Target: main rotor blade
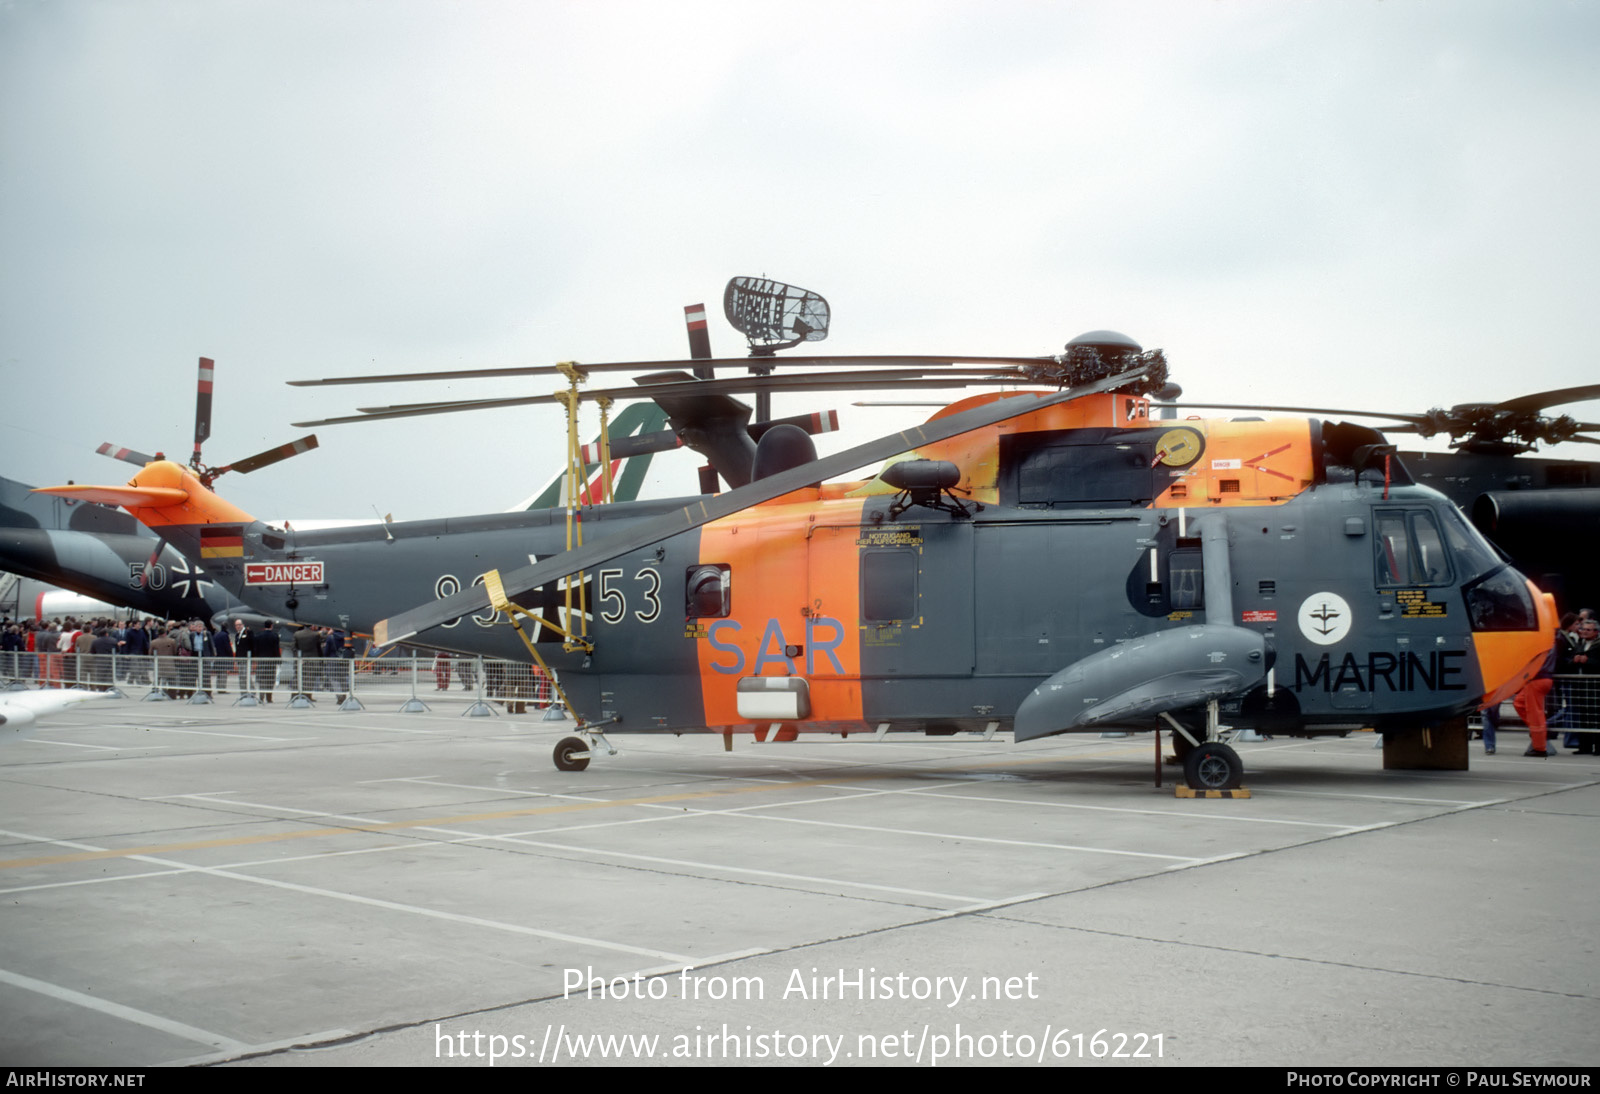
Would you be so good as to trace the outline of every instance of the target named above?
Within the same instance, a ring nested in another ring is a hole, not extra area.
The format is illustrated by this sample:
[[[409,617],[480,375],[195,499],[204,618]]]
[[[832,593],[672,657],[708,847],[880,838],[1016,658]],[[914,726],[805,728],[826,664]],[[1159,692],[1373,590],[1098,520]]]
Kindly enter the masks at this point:
[[[676,368],[791,367],[868,367],[937,366],[967,364],[989,364],[1013,366],[1035,366],[1054,363],[1055,359],[1047,356],[949,356],[945,355],[821,356],[810,356],[667,359],[655,361],[589,363],[573,362],[573,367],[582,372],[633,371],[653,371]],[[339,377],[286,382],[291,386],[301,387],[436,380],[488,378],[561,374],[559,366],[530,366]]]
[[[297,455],[302,454],[318,447],[318,440],[314,434],[268,450],[218,469],[216,474],[231,471],[242,473],[249,473]]]
[[[800,488],[919,447],[925,446],[1095,393],[1105,392],[1146,377],[1140,369],[1038,398],[1020,397],[1000,400],[912,428],[773,475],[712,498],[696,501],[684,509],[640,522],[635,528],[501,576],[506,594],[512,598],[656,542],[772,500]],[[373,632],[377,641],[385,646],[463,616],[480,613],[490,602],[482,586],[477,586],[378,622]]]
[[[1151,409],[1172,409],[1181,410],[1191,408],[1226,410],[1257,411],[1271,413],[1311,414],[1320,416],[1329,415],[1345,415],[1363,417],[1376,417],[1420,424],[1424,424],[1429,420],[1426,416],[1412,413],[1401,413],[1363,409],[1346,409],[1299,406],[1273,406],[1253,404],[1226,404],[1185,400],[1180,403],[1151,402]]]
[[[119,460],[142,467],[156,458],[138,451],[116,446],[108,442],[98,446],[95,452]]]
[[[1495,404],[1497,409],[1516,411],[1538,411],[1562,404],[1600,399],[1600,385],[1584,385],[1523,396]]]
[[[955,375],[916,369],[870,370],[855,373],[813,374],[797,376],[751,376],[679,381],[582,392],[585,398],[609,397],[614,400],[653,398],[660,396],[723,394],[759,391],[806,391],[869,390],[905,386],[921,388],[961,387],[976,384],[1001,384],[1030,383],[1029,377],[1007,368],[991,370],[962,369]],[[320,428],[325,426],[475,410],[484,410],[557,403],[560,397],[550,394],[506,398],[403,404],[384,407],[361,408],[360,414],[293,423],[298,428]]]

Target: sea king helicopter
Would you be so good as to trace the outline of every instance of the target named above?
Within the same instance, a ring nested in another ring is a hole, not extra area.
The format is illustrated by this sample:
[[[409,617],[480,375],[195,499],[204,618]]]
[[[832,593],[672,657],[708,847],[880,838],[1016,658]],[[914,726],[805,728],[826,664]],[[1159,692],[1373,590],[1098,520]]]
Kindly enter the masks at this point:
[[[572,463],[581,464],[574,417],[579,402],[652,397],[730,488],[690,499],[566,507],[510,528],[453,532],[446,521],[308,534],[270,528],[219,498],[178,464],[153,461],[124,488],[61,487],[61,491],[125,506],[259,609],[310,622],[337,620],[377,638],[504,655],[512,642],[551,673],[579,732],[556,745],[556,766],[581,771],[618,731],[748,733],[781,739],[796,733],[1012,731],[1016,740],[1107,729],[1169,730],[1191,787],[1214,792],[1239,786],[1244,769],[1224,732],[1249,728],[1305,736],[1377,728],[1389,743],[1464,733],[1465,714],[1514,694],[1543,663],[1555,625],[1553,602],[1504,561],[1443,495],[1415,484],[1381,433],[1364,426],[1310,419],[1164,419],[1151,417],[1151,395],[1166,386],[1166,357],[1111,331],[1090,332],[1050,357],[775,357],[772,351],[826,335],[828,304],[817,294],[760,278],[735,278],[724,295],[727,318],[750,339],[752,357],[491,370],[495,375],[563,373],[569,387],[550,395],[377,407],[315,426],[540,402],[567,406]],[[960,398],[919,426],[820,459],[802,427],[772,424],[754,441],[738,392],[1023,385]],[[580,390],[592,373],[644,370],[633,387]],[[455,373],[300,381],[306,385],[463,377]],[[867,466],[867,479],[834,481]]]

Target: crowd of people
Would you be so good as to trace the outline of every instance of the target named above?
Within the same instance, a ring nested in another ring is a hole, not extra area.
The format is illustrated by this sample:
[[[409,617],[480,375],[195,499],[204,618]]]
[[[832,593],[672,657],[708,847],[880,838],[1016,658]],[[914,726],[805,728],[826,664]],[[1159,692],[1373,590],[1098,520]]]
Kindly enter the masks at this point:
[[[8,671],[46,687],[84,687],[107,691],[117,682],[155,687],[172,699],[189,699],[201,690],[212,698],[235,689],[264,703],[274,703],[274,690],[310,697],[319,692],[332,693],[337,704],[345,703],[352,678],[350,666],[329,660],[356,657],[353,635],[333,627],[301,626],[281,637],[278,623],[257,626],[236,617],[224,628],[198,619],[182,622],[137,619],[121,622],[106,617],[81,621],[71,617],[52,620],[0,620],[0,654],[15,654]],[[482,664],[486,698],[500,702],[510,714],[546,707],[551,697],[547,679],[540,668],[489,661]],[[437,689],[448,689],[454,670],[466,691],[478,688],[477,659],[439,653],[433,663]]]
[[[127,683],[155,685],[171,698],[188,698],[202,690],[213,696],[227,691],[236,674],[240,693],[253,693],[260,702],[272,702],[285,650],[275,623],[254,628],[244,619],[232,619],[230,627],[219,627],[198,618],[185,622],[135,619],[124,622],[104,618],[82,621],[71,617],[51,620],[0,620],[0,652],[19,655],[21,673],[45,686],[81,686],[103,691],[113,686],[114,655],[158,658],[153,662],[129,660],[123,678]],[[350,634],[334,628],[298,627],[290,646],[296,658],[350,658],[355,655]],[[291,692],[335,691],[337,702],[344,702],[338,686],[348,675],[320,665],[303,667],[285,683]],[[152,663],[160,678],[151,679]]]
[[[5,621],[0,626],[0,652],[22,654],[25,672],[47,685],[78,683],[102,689],[110,686],[110,659],[106,655],[125,653],[149,654],[151,635],[140,619],[122,625],[111,619],[79,620],[68,617],[54,620]],[[86,658],[81,664],[76,660],[80,656]]]

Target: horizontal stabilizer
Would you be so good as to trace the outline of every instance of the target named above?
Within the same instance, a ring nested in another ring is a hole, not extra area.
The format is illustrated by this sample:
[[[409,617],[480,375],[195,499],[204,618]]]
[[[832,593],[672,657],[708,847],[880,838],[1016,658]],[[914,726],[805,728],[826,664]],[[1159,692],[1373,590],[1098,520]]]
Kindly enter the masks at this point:
[[[132,509],[139,508],[159,508],[184,503],[188,498],[188,492],[182,488],[172,487],[158,487],[69,485],[40,488],[34,491]]]
[[[1063,669],[1033,691],[1018,708],[1014,724],[1014,740],[1021,741],[1063,732],[1108,726],[1146,727],[1156,715],[1248,691],[1264,678],[1266,666],[1265,640],[1259,633],[1232,626],[1205,624],[1159,632],[1102,650]]]

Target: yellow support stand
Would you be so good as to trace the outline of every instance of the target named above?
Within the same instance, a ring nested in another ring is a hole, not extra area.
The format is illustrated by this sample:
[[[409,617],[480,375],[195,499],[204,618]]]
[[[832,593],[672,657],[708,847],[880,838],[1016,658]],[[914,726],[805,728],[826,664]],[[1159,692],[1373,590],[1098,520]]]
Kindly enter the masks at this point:
[[[556,367],[569,381],[569,390],[554,392],[554,398],[566,408],[568,433],[566,487],[566,550],[582,546],[581,499],[581,486],[585,479],[577,417],[581,396],[578,385],[588,379],[577,362],[560,362]],[[565,580],[565,622],[570,630],[574,616],[574,581],[577,589],[577,629],[580,639],[586,638],[586,611],[585,576],[581,571]],[[564,647],[567,652],[580,648],[569,635]]]
[[[484,588],[494,609],[505,614],[534,660],[545,674],[559,698],[580,729],[586,724],[582,715],[572,704],[561,687],[558,678],[545,662],[519,621],[518,616],[534,617],[526,609],[510,600],[505,593],[502,580],[498,570],[492,570],[482,575]],[[541,625],[558,631],[566,640],[566,648],[592,652],[593,644],[586,639],[576,638],[563,629],[540,618]]]

